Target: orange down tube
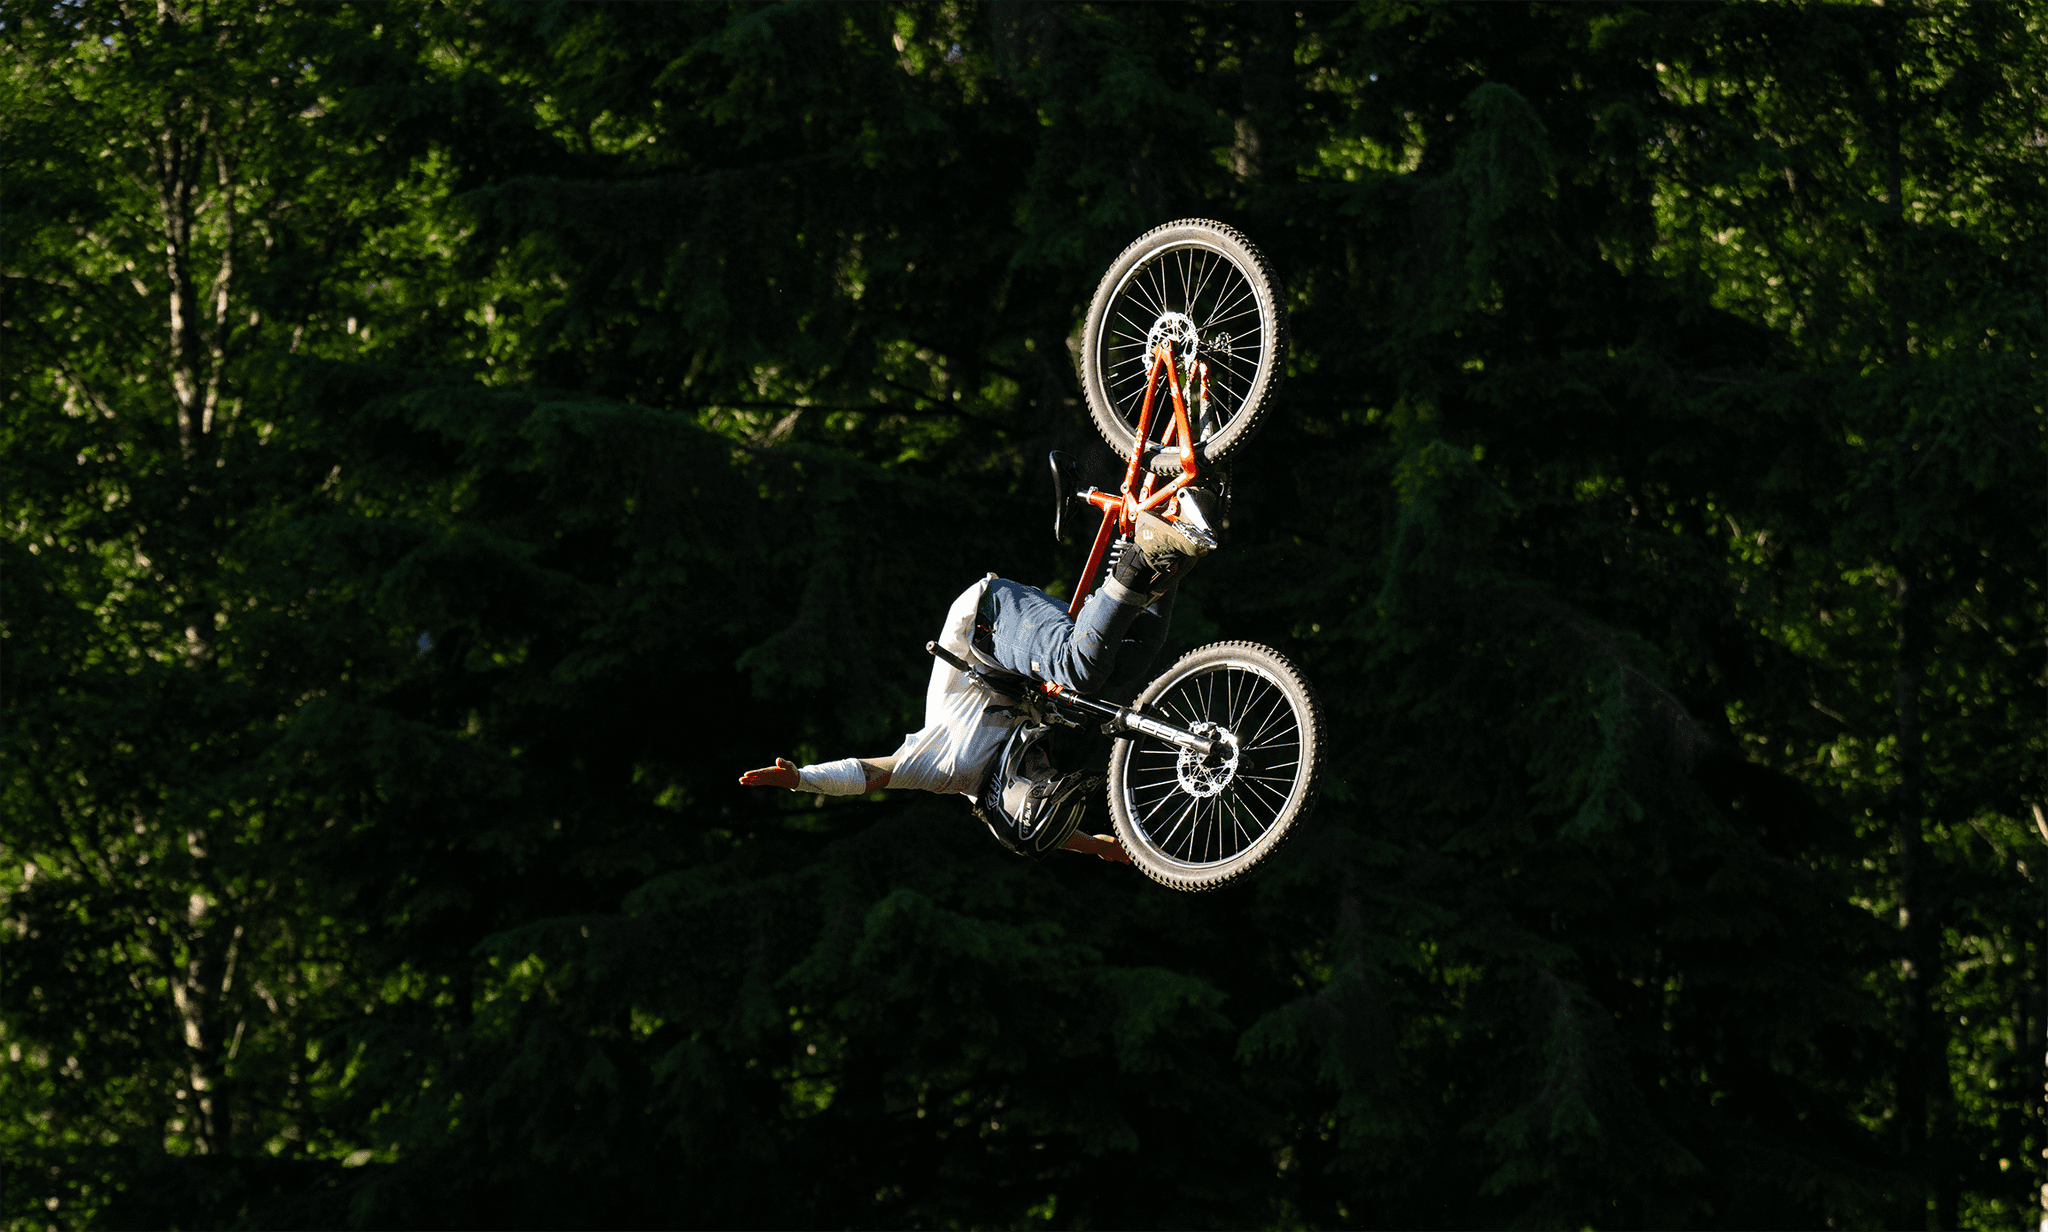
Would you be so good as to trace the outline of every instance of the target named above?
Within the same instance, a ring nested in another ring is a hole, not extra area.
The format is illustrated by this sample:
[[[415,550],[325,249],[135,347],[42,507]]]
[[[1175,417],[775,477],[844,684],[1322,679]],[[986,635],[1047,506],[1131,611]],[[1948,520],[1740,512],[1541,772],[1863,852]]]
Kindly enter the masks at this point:
[[[1094,541],[1087,564],[1076,583],[1068,612],[1070,618],[1077,618],[1089,592],[1088,588],[1103,560],[1113,529],[1120,520],[1120,508],[1104,510],[1102,522]]]

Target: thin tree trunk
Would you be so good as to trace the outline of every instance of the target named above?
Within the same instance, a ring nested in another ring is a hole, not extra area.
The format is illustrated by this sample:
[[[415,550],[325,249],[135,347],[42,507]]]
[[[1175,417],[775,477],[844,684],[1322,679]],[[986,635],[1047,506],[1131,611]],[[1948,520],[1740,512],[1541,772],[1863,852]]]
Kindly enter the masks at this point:
[[[1902,567],[1897,597],[1897,654],[1894,682],[1900,781],[1894,793],[1894,820],[1898,866],[1900,924],[1903,934],[1901,1044],[1897,1081],[1899,1150],[1907,1170],[1907,1190],[1902,1194],[1898,1226],[1917,1229],[1926,1227],[1926,1185],[1930,1175],[1927,1138],[1932,1027],[1928,993],[1938,964],[1930,943],[1933,923],[1925,899],[1925,847],[1921,824],[1923,785],[1922,733],[1919,702],[1926,622],[1918,578],[1909,564]]]
[[[1283,183],[1292,179],[1293,168],[1287,132],[1295,95],[1294,58],[1297,40],[1296,15],[1290,4],[1273,3],[1250,6],[1242,11],[1249,19],[1249,31],[1242,59],[1241,100],[1243,110],[1237,122],[1233,156],[1233,172],[1248,182]]]
[[[190,956],[171,984],[189,1058],[188,1080],[192,1109],[190,1131],[201,1153],[219,1153],[218,1058],[220,1029],[217,1016],[210,1012],[219,992],[220,965],[211,934],[216,931],[207,918],[211,906],[203,894],[195,891],[189,897],[187,925]],[[196,836],[191,843],[197,849]]]
[[[1932,1113],[1952,1114],[1945,1062],[1945,1042],[1931,998],[1942,981],[1940,948],[1941,926],[1928,886],[1924,832],[1927,791],[1923,750],[1925,734],[1920,702],[1933,625],[1926,582],[1917,554],[1908,548],[1898,553],[1897,642],[1894,683],[1900,780],[1894,796],[1901,929],[1904,953],[1898,1121],[1899,1143],[1908,1178],[1899,1213],[1901,1227],[1927,1228],[1929,1190],[1933,1192],[1937,1227],[1954,1227],[1958,1196],[1947,1151],[1950,1138],[1933,1123]],[[1903,101],[1899,83],[1900,44],[1906,34],[1904,15],[1889,18],[1882,54],[1888,219],[1886,242],[1888,357],[1901,383],[1911,359],[1910,251],[1904,203]],[[1909,475],[1895,494],[1895,508],[1903,535],[1910,521]]]
[[[167,283],[166,358],[181,456],[186,467],[187,501],[181,516],[205,524],[214,484],[215,416],[226,357],[233,270],[234,206],[229,163],[214,131],[219,115],[205,104],[182,100],[165,104],[152,141]],[[172,967],[169,982],[186,1052],[187,1130],[201,1154],[221,1152],[226,1118],[221,1070],[225,949],[209,895],[195,887],[186,902],[186,958]],[[205,672],[213,662],[214,605],[204,556],[188,560],[182,583],[187,666]],[[186,834],[193,886],[208,885],[208,834],[196,828]],[[201,267],[209,211],[219,210],[220,260],[210,272]],[[160,2],[156,18],[160,31],[178,18]],[[218,196],[209,201],[203,178],[215,179]]]

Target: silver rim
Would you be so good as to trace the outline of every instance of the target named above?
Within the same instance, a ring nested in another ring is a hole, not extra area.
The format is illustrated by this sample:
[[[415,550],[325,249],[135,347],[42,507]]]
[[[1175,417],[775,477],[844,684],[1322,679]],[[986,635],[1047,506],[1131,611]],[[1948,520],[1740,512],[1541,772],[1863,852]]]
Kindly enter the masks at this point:
[[[1242,659],[1203,665],[1168,684],[1144,709],[1218,742],[1218,755],[1205,761],[1173,745],[1142,735],[1131,735],[1121,782],[1122,803],[1138,840],[1166,862],[1188,868],[1209,868],[1232,861],[1257,848],[1295,808],[1302,794],[1306,767],[1303,723],[1284,684],[1264,668]]]
[[[1209,440],[1247,408],[1269,361],[1273,331],[1271,315],[1250,275],[1222,248],[1187,240],[1156,247],[1137,260],[1115,287],[1104,310],[1094,349],[1104,395],[1116,416],[1134,436],[1148,376],[1151,346],[1162,338],[1172,339],[1193,412],[1195,364],[1206,359],[1210,366],[1209,416],[1194,428],[1199,440]]]

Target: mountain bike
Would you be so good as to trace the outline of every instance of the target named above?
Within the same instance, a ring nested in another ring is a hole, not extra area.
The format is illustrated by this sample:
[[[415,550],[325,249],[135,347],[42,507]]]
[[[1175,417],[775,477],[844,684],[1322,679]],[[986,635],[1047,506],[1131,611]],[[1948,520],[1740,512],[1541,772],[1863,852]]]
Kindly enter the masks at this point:
[[[1284,354],[1284,321],[1264,258],[1238,232],[1212,221],[1186,220],[1156,228],[1131,244],[1110,268],[1092,298],[1082,337],[1081,373],[1093,420],[1106,441],[1127,463],[1120,490],[1080,489],[1067,494],[1064,468],[1055,455],[1056,536],[1069,499],[1085,502],[1102,516],[1068,610],[1075,616],[1119,554],[1133,549],[1134,518],[1141,509],[1181,524],[1192,536],[1215,536],[1184,492],[1252,436],[1279,385]],[[1107,776],[1108,801],[1117,835],[1137,868],[1162,885],[1191,891],[1215,888],[1245,876],[1283,844],[1312,808],[1319,780],[1321,716],[1313,690],[1286,656],[1259,644],[1228,640],[1194,649],[1158,676],[1126,707],[1077,694],[1053,682],[1033,678],[1023,690],[992,679],[991,688],[1021,696],[1030,720],[1078,727],[1094,721],[1113,739]],[[974,675],[988,677],[934,643],[927,648]]]

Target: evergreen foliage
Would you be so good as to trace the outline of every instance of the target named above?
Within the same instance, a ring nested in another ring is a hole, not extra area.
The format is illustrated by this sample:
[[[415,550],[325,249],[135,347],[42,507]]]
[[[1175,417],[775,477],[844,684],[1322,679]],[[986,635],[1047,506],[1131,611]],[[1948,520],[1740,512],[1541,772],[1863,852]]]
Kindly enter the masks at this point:
[[[5,671],[0,1131],[7,1226],[2011,1226],[2040,1217],[2044,1034],[2043,310],[2048,45],[2038,4],[1739,5],[345,4],[117,3],[0,9],[0,665]],[[733,785],[769,758],[883,754],[920,722],[925,642],[952,595],[986,571],[1046,584],[1073,577],[1086,549],[1045,536],[1042,456],[1062,446],[1113,485],[1073,374],[1074,337],[1100,269],[1146,227],[1188,215],[1229,220],[1273,257],[1291,306],[1292,371],[1269,426],[1232,466],[1232,538],[1182,596],[1174,650],[1233,636],[1280,646],[1319,686],[1334,743],[1321,811],[1253,884],[1184,897],[1093,859],[1007,857],[957,801],[897,791],[829,801]]]

